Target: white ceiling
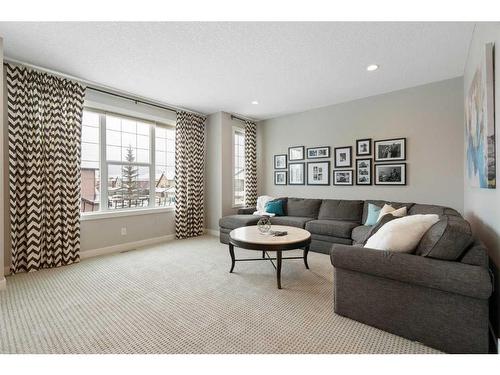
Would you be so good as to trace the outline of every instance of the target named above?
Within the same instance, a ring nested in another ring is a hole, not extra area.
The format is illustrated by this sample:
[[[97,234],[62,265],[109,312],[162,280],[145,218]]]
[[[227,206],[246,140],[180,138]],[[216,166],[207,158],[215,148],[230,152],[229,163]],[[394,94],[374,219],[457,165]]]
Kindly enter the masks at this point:
[[[171,23],[36,23],[0,22],[0,34],[4,39],[5,56],[62,72],[167,103],[206,113],[225,111],[263,119],[374,95],[463,75],[467,51],[473,29],[474,23],[345,23],[341,22],[321,23]],[[366,66],[373,63],[380,64],[381,68],[372,74],[366,71]],[[259,105],[251,105],[252,100],[259,100]]]

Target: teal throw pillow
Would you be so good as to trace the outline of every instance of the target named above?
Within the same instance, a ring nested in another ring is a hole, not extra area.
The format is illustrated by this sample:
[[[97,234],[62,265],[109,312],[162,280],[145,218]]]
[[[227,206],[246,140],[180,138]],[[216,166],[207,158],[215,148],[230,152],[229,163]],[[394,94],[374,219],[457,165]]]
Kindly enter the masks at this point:
[[[266,203],[265,207],[265,211],[268,213],[272,213],[276,215],[277,216],[284,216],[283,204],[283,200],[277,200],[273,201],[270,201]]]
[[[375,225],[377,223],[381,208],[382,207],[377,206],[373,204],[369,203],[368,206],[368,212],[366,220],[364,224],[364,225],[371,226]]]

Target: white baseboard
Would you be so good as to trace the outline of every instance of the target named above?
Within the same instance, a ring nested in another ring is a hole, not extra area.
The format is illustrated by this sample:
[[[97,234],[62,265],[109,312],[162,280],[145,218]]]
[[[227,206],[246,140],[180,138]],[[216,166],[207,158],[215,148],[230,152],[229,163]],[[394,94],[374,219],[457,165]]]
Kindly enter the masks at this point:
[[[0,280],[0,291],[3,290],[7,289],[6,288],[6,281],[5,277],[2,277]]]
[[[219,230],[215,230],[206,228],[205,231],[205,233],[210,234],[208,235],[219,237]]]
[[[80,252],[80,258],[85,259],[97,256],[116,253],[120,252],[127,251],[147,246],[169,241],[175,239],[175,233],[170,235],[156,237],[138,241],[130,242],[125,243],[106,247],[83,251]]]

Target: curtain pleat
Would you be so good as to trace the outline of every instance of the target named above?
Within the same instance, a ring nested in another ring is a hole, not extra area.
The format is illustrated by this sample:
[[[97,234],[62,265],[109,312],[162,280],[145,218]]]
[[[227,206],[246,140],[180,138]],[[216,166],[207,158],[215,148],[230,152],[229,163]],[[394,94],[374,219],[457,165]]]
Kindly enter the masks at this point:
[[[245,121],[245,196],[245,206],[250,207],[256,206],[257,200],[257,161],[256,138],[256,123],[249,121]]]
[[[80,164],[81,122],[85,89],[81,84],[23,67],[8,64],[7,69],[7,80],[9,159],[9,177],[12,262],[11,269],[12,273],[27,272],[70,264],[79,261],[80,241]]]
[[[176,130],[175,161],[175,226],[176,238],[180,239],[203,235],[204,227],[204,151],[205,117],[182,111],[177,112]]]

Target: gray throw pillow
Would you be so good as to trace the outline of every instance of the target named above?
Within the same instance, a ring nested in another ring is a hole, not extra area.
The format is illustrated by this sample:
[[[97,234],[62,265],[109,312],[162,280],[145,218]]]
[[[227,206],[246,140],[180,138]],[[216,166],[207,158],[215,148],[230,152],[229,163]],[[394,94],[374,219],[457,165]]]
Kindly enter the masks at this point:
[[[442,216],[438,222],[436,223],[425,233],[417,247],[416,254],[421,256],[445,260],[457,260],[470,245],[473,240],[472,232],[469,223],[460,217],[452,216]]]
[[[367,234],[363,242],[363,245],[365,245],[369,238],[375,234],[382,226],[388,222],[398,218],[390,213],[383,216],[382,217],[371,229]]]

